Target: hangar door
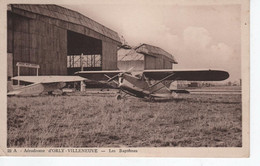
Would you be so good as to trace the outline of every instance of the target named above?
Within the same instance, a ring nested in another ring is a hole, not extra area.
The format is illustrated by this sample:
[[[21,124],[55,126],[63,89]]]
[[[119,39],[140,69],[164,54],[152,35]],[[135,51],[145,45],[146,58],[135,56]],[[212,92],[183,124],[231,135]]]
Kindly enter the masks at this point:
[[[67,70],[69,75],[73,75],[75,72],[83,70],[86,71],[90,71],[101,70],[102,68],[102,41],[88,36],[82,35],[82,34],[70,31],[67,31]]]

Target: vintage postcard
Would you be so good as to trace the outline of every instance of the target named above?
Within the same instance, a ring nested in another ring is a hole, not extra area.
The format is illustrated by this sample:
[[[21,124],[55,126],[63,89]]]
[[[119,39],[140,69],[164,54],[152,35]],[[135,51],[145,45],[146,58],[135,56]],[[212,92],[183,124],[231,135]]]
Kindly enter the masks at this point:
[[[60,2],[50,1],[7,1],[1,2],[1,84],[1,96],[0,155],[5,156],[68,156],[109,157],[249,157],[249,111],[249,61],[250,57],[249,44],[249,0],[210,0],[182,1],[174,0],[158,1],[148,0],[136,1],[119,0],[105,1],[100,0],[74,1],[65,0]]]

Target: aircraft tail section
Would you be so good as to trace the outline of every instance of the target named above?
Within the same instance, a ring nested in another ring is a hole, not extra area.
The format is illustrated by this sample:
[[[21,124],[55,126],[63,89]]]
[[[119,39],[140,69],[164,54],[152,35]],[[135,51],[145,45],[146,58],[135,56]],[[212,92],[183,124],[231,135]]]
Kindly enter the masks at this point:
[[[34,95],[42,93],[44,90],[44,86],[40,83],[34,83],[36,84],[32,84],[18,89],[11,91],[6,94],[9,96],[20,95],[24,96],[29,95]]]

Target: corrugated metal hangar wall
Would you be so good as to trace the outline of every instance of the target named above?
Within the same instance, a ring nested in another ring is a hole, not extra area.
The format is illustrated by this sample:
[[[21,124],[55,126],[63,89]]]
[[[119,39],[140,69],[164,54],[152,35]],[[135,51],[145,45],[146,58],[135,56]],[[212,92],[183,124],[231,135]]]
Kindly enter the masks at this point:
[[[68,55],[79,55],[83,53],[85,55],[100,55],[100,67],[98,68],[92,67],[93,70],[117,70],[117,46],[121,45],[119,37],[117,33],[90,19],[74,11],[55,5],[18,5],[14,4],[8,6],[8,17],[7,21],[8,29],[7,48],[8,55],[13,63],[8,65],[8,66],[12,65],[13,76],[17,75],[17,71],[16,62],[22,62],[31,63],[40,65],[39,75],[64,75],[68,74],[67,64],[68,59]],[[35,75],[36,71],[24,68],[21,72],[21,75]]]

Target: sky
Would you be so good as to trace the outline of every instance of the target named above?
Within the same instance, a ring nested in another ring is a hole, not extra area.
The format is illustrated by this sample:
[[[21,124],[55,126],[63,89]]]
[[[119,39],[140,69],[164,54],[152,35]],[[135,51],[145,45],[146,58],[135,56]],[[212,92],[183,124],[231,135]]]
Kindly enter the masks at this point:
[[[174,65],[174,69],[221,69],[229,72],[230,76],[229,81],[238,81],[241,77],[241,24],[240,13],[241,9],[240,5],[183,5],[156,3],[130,3],[125,4],[123,3],[106,4],[98,3],[89,3],[71,5],[61,4],[61,6],[77,11],[86,16],[115,31],[126,40],[129,45],[135,46],[141,43],[146,43],[160,47],[174,56],[177,60],[178,64]]]

